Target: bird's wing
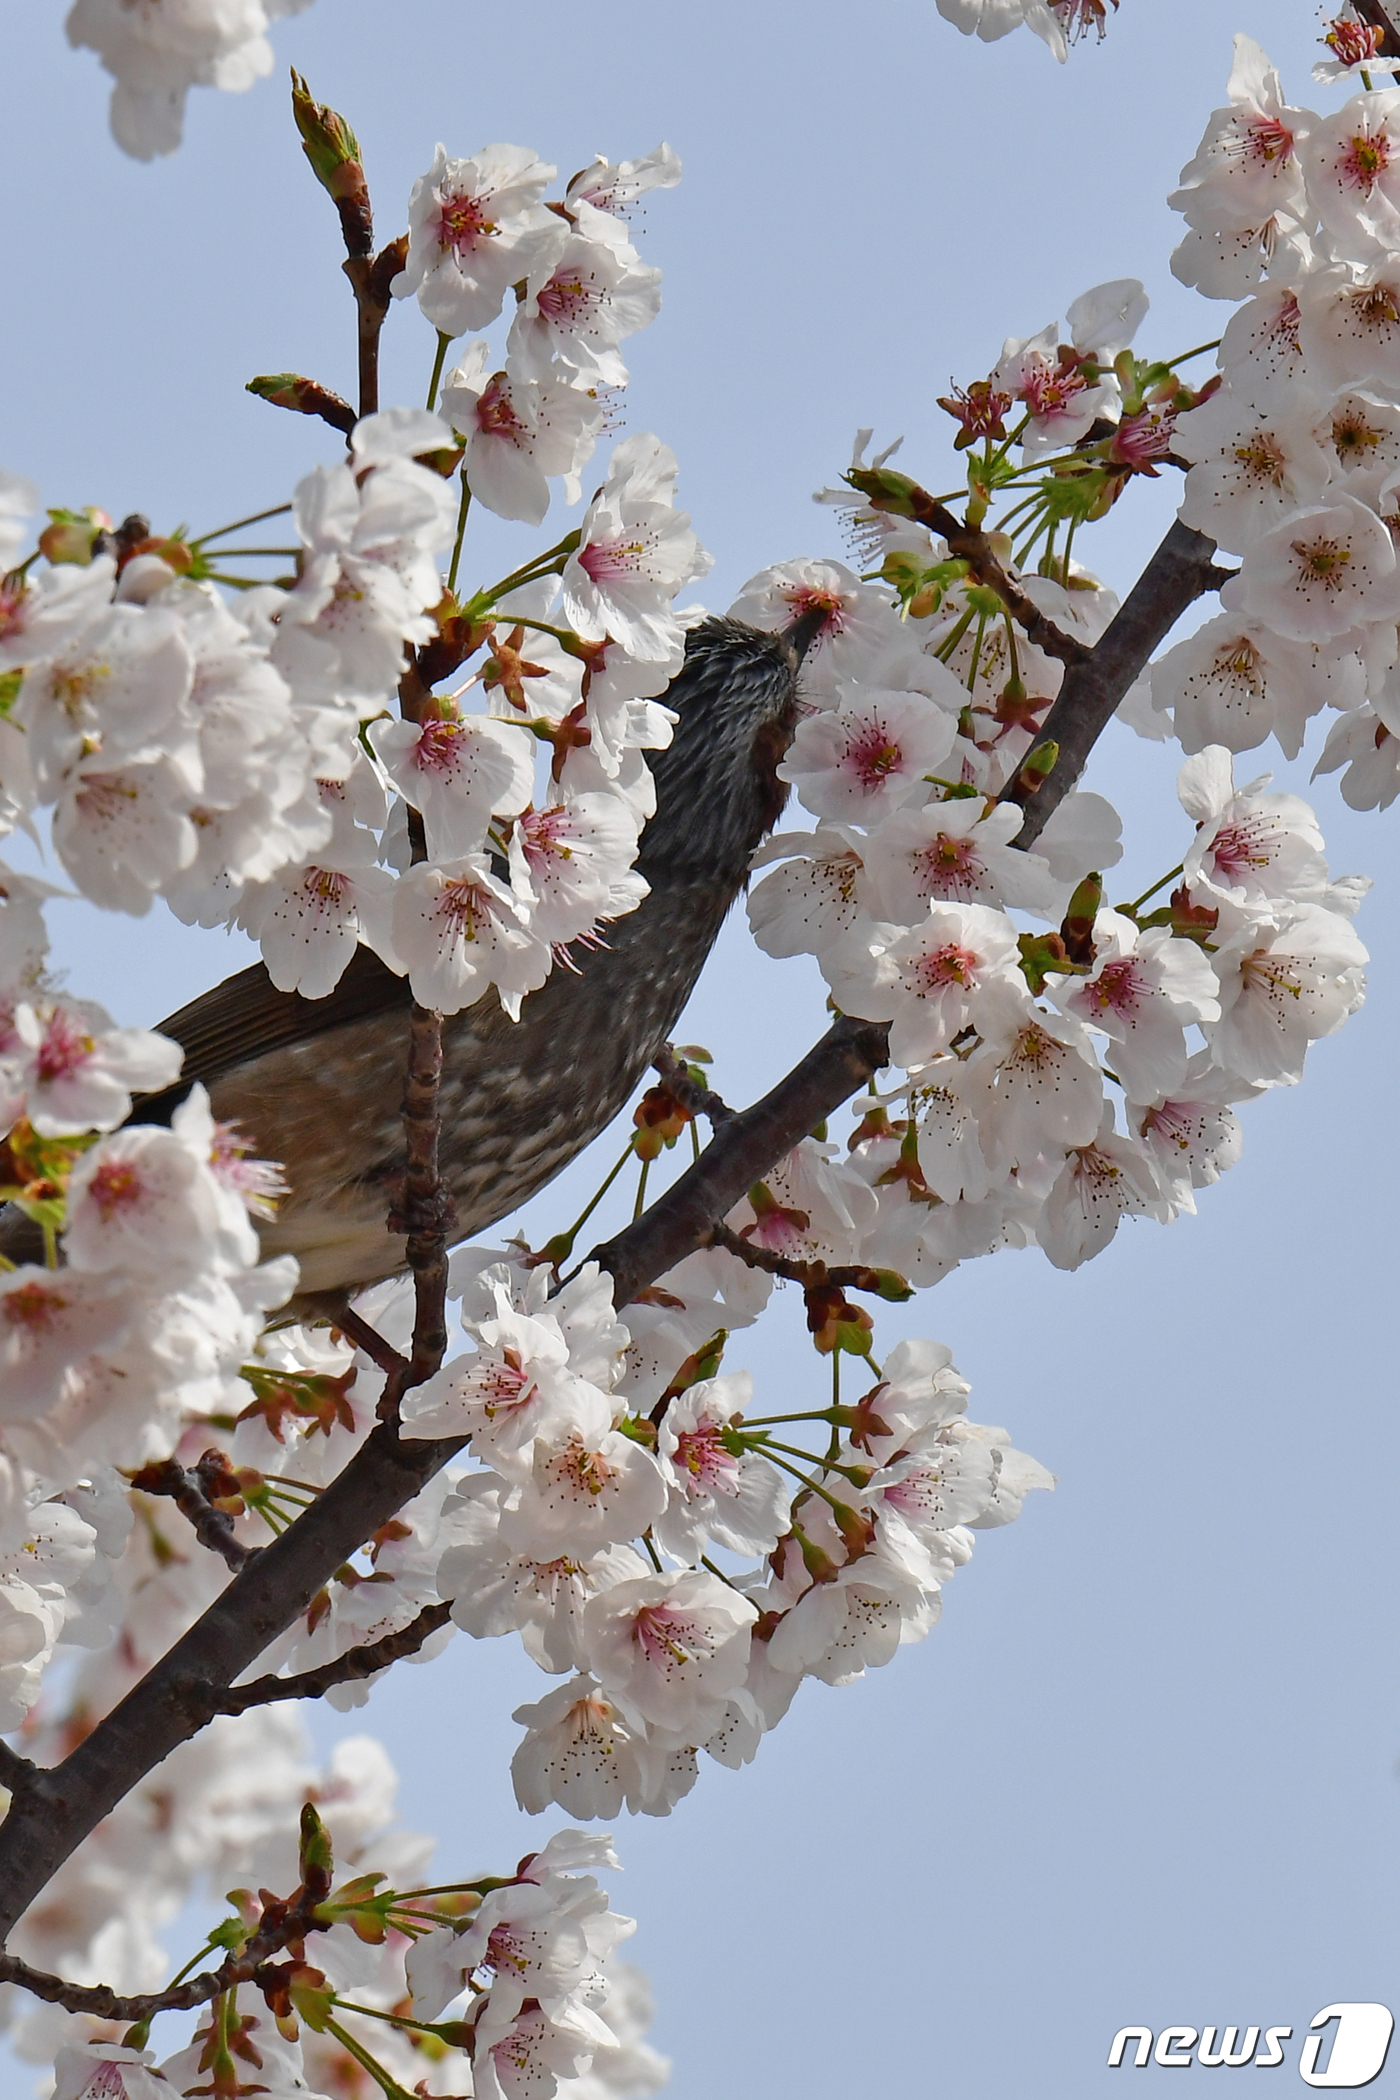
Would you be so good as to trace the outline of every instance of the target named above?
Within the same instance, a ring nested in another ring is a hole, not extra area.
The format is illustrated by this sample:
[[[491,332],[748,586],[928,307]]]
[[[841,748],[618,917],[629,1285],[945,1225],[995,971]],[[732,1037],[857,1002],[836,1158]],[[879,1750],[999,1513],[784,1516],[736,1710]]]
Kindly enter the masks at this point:
[[[140,1099],[132,1120],[165,1121],[196,1081],[208,1086],[246,1063],[351,1022],[411,1008],[412,996],[406,980],[394,974],[369,947],[360,945],[333,992],[317,1000],[277,990],[261,962],[229,978],[161,1023],[159,1031],[180,1043],[186,1054],[180,1080],[172,1087]]]

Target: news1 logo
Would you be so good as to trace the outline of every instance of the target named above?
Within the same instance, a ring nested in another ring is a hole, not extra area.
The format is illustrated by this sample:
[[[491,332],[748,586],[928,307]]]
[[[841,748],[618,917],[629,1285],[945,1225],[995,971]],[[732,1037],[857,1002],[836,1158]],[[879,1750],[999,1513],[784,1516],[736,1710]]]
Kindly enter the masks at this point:
[[[1323,2008],[1313,2019],[1303,2039],[1298,2064],[1299,2076],[1310,2087],[1337,2090],[1355,2090],[1371,2084],[1384,2069],[1395,2024],[1389,2008],[1377,2003],[1335,2003]],[[1235,2028],[1198,2030],[1185,2025],[1165,2027],[1156,2035],[1146,2026],[1124,2027],[1115,2035],[1108,2057],[1108,2066],[1187,2068],[1193,2063],[1208,2067],[1279,2067],[1287,2061],[1283,2044],[1294,2035],[1290,2026]]]

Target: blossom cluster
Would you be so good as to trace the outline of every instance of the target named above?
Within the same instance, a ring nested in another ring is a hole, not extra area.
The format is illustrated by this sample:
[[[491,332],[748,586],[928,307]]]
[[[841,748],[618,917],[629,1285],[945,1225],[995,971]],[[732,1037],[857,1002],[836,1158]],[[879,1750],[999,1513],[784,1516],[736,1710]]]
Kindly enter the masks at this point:
[[[110,121],[114,137],[124,151],[141,161],[172,152],[181,144],[186,98],[191,85],[205,85],[240,93],[271,72],[274,56],[266,33],[274,19],[301,12],[311,0],[74,0],[65,25],[70,44],[94,50],[116,83],[111,98]]]
[[[1212,744],[1183,766],[1178,792],[1193,827],[1169,906],[1104,908],[1101,874],[1121,857],[1117,813],[1091,792],[1068,795],[1029,852],[1012,848],[1023,812],[997,792],[1015,776],[1063,666],[973,611],[977,589],[955,584],[933,612],[900,618],[888,591],[831,563],[769,571],[739,602],[747,617],[767,625],[817,598],[828,611],[807,694],[813,703],[783,767],[817,827],[771,838],[756,859],[780,865],[756,884],[748,905],[756,941],[772,957],[814,954],[841,1011],[890,1024],[890,1060],[906,1074],[875,1098],[851,1157],[875,1198],[857,1258],[933,1283],[966,1256],[1038,1242],[1056,1265],[1073,1269],[1108,1243],[1124,1215],[1173,1219],[1239,1155],[1240,1129],[1231,1104],[1301,1077],[1308,1043],[1337,1029],[1362,1000],[1365,952],[1349,921],[1367,885],[1330,880],[1314,815],[1298,798],[1235,785],[1228,752]],[[1107,620],[1106,592],[1027,576],[1019,584],[1069,632]],[[925,534],[920,561],[941,555]]]
[[[1238,36],[1226,107],[1215,112],[1172,200],[1190,228],[1172,262],[1177,275],[1211,297],[1240,302],[1219,346],[1220,383],[1206,402],[1176,422],[1175,449],[1189,464],[1181,516],[1241,559],[1222,595],[1223,612],[1151,665],[1135,725],[1175,735],[1188,753],[1215,744],[1239,753],[1273,736],[1290,758],[1302,749],[1310,720],[1325,708],[1337,710],[1317,770],[1343,771],[1342,796],[1355,809],[1387,807],[1400,793],[1400,251],[1400,90],[1367,86],[1327,118],[1287,103],[1277,74],[1257,44]],[[1318,69],[1342,78],[1387,68],[1369,48]]]
[[[159,895],[188,923],[240,925],[259,941],[274,984],[313,998],[330,993],[360,941],[372,946],[428,1006],[452,1013],[496,988],[509,1011],[546,979],[558,953],[647,894],[631,863],[655,797],[643,752],[668,742],[672,718],[657,702],[684,658],[684,629],[671,600],[708,563],[675,500],[675,456],[646,434],[622,441],[576,532],[508,578],[464,601],[445,586],[436,557],[451,546],[454,582],[468,503],[538,524],[557,476],[571,496],[625,372],[617,345],[657,311],[659,273],[640,264],[620,214],[650,188],[679,178],[667,148],[637,162],[590,164],[554,211],[539,200],[553,171],[524,148],[496,146],[465,162],[439,157],[413,194],[408,263],[394,290],[417,298],[445,342],[495,321],[509,292],[516,308],[500,371],[479,332],[442,389],[442,414],[390,409],[355,424],[346,463],[312,469],[295,490],[295,575],[226,598],[219,589],[222,532],[200,541],[112,534],[101,514],[54,513],[35,553],[15,568],[20,517],[38,499],[13,476],[0,489],[0,822],[8,830],[49,809],[54,850],[79,891],[101,907],[140,913]],[[490,652],[456,690],[423,688],[393,716],[407,649],[449,645],[453,664]],[[42,968],[33,914],[9,914],[0,941],[0,998],[18,999]],[[425,844],[411,856],[409,812]],[[443,473],[461,472],[460,504]]]

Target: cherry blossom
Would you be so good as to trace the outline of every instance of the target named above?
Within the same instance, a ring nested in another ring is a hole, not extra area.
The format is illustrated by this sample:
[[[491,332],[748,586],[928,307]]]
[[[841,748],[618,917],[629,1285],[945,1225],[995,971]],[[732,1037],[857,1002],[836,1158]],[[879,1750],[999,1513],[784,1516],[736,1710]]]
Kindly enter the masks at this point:
[[[508,888],[496,879],[484,854],[471,854],[412,868],[401,878],[393,892],[392,942],[407,971],[415,998],[443,1013],[455,1013],[479,999],[494,985],[507,1011],[517,1018],[523,996],[543,983],[550,970],[550,949],[526,928],[519,905]]]
[[[690,528],[689,516],[673,506],[677,464],[670,450],[649,434],[629,438],[614,449],[607,481],[591,503],[580,526],[580,547],[569,559],[562,580],[563,606],[575,631],[588,640],[610,636],[642,660],[670,659],[677,628],[668,605],[682,585],[707,572],[710,562]]]
[[[409,202],[410,243],[405,268],[393,281],[392,291],[399,299],[415,294],[428,321],[450,337],[486,327],[498,316],[508,287],[554,258],[564,242],[564,227],[539,201],[556,171],[524,147],[495,144],[466,159],[451,159],[439,144],[430,170],[415,183]]]
[[[463,470],[474,497],[500,516],[538,526],[550,505],[549,476],[569,476],[568,495],[577,499],[576,473],[590,456],[606,410],[594,390],[561,382],[556,376],[535,380],[504,370],[489,373],[490,354],[484,340],[478,337],[443,385],[442,411],[465,442]]]

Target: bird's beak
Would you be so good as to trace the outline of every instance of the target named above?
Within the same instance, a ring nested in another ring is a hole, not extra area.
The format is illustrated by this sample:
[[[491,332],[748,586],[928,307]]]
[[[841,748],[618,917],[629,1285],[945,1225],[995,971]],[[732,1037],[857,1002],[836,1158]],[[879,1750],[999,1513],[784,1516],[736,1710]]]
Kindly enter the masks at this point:
[[[784,638],[793,649],[797,665],[801,665],[807,652],[821,631],[828,617],[828,609],[814,604],[797,617],[783,632]]]

